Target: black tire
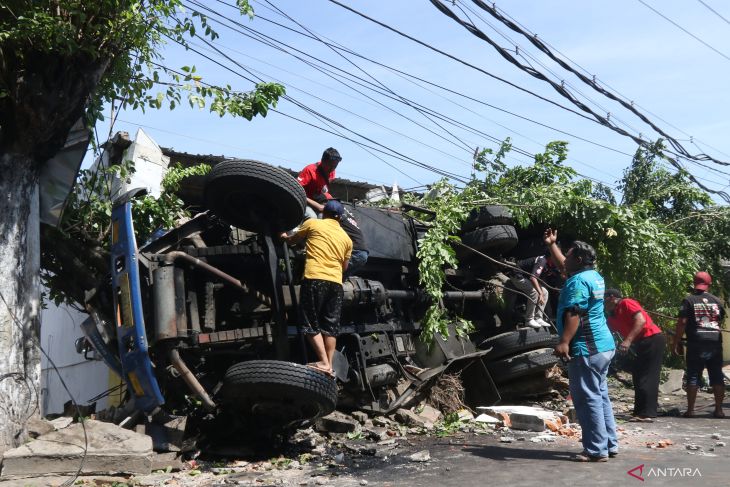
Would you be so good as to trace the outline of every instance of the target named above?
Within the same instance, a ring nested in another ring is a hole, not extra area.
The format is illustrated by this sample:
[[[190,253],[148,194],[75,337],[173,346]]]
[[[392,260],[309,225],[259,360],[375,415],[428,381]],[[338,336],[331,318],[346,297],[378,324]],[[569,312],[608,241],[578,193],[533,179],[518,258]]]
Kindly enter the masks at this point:
[[[518,240],[515,228],[509,225],[494,225],[477,229],[463,234],[461,238],[463,244],[486,254],[495,255],[499,255],[511,249],[517,244]],[[466,256],[466,252],[474,254],[463,248],[460,254]]]
[[[301,420],[314,419],[328,414],[334,410],[337,402],[337,388],[335,380],[323,373],[302,365],[289,362],[270,360],[253,360],[235,364],[228,369],[224,377],[222,387],[218,395],[221,405],[247,415],[264,416],[268,419],[284,423]]]
[[[549,328],[544,327],[542,328],[526,328],[504,333],[488,338],[479,344],[480,349],[485,350],[491,347],[493,349],[484,356],[489,360],[494,360],[521,352],[540,348],[553,347],[558,343],[558,336],[552,333]]]
[[[503,384],[517,378],[550,368],[558,362],[558,358],[554,356],[552,348],[544,348],[526,352],[507,358],[488,363],[487,366],[496,384]]]
[[[462,225],[462,231],[466,232],[481,227],[497,225],[514,225],[514,220],[511,211],[506,207],[499,205],[488,205],[482,207],[476,208],[472,210]]]
[[[269,232],[278,233],[292,229],[302,221],[306,207],[306,195],[302,187],[295,178],[283,170],[262,162],[250,160],[231,160],[222,162],[213,167],[206,180],[205,187],[205,205],[211,211],[236,227],[255,232]]]

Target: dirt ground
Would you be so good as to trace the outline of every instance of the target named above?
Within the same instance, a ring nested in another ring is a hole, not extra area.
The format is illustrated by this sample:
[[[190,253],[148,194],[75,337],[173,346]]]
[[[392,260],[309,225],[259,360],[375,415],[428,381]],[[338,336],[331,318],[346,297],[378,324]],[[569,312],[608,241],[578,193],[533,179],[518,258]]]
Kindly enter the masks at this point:
[[[698,418],[686,419],[678,415],[685,407],[684,392],[660,396],[661,409],[666,414],[652,423],[628,422],[633,392],[613,380],[611,392],[620,433],[620,454],[606,463],[581,464],[571,461],[571,455],[581,450],[579,437],[520,431],[498,426],[482,426],[468,420],[453,424],[448,428],[438,426],[421,435],[418,428],[393,427],[379,439],[367,439],[360,433],[320,435],[314,432],[301,432],[297,443],[284,448],[280,454],[266,459],[235,459],[235,450],[226,457],[200,457],[174,465],[176,469],[161,469],[150,475],[134,477],[79,477],[74,484],[85,486],[209,486],[222,485],[272,486],[361,485],[391,486],[480,485],[543,486],[547,484],[636,485],[640,482],[656,485],[730,485],[730,419],[712,419],[711,394],[701,391],[698,398]],[[61,485],[68,477],[41,477],[0,482],[3,487],[13,487]],[[730,402],[725,402],[726,411],[730,417]],[[560,401],[556,399],[549,404],[557,405]]]

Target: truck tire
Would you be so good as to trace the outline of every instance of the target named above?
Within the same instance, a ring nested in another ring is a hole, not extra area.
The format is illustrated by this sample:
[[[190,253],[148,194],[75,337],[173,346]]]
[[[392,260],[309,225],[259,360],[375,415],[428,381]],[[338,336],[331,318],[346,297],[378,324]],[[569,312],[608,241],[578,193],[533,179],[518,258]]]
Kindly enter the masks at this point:
[[[325,374],[296,363],[272,360],[254,360],[238,363],[230,367],[225,374],[219,396],[219,403],[242,413],[262,416],[285,423],[301,420],[312,419],[326,415],[334,411],[337,401],[337,388],[335,380]]]
[[[488,338],[479,344],[479,348],[483,350],[493,348],[485,356],[486,359],[493,360],[521,352],[540,348],[553,347],[557,344],[558,336],[552,333],[550,329],[546,328],[524,328],[513,331],[504,333]]]
[[[517,355],[507,358],[488,363],[487,367],[492,377],[496,384],[503,384],[517,378],[550,368],[558,362],[558,358],[554,356],[552,348],[543,348],[535,350],[521,353]]]
[[[462,225],[462,231],[465,232],[481,227],[497,225],[514,225],[514,220],[510,210],[506,207],[499,205],[486,205],[472,210]]]
[[[518,240],[515,227],[508,225],[494,225],[477,229],[463,234],[461,238],[463,244],[481,252],[492,255],[498,255],[509,250],[515,246]],[[472,253],[462,247],[461,251]]]
[[[255,232],[271,232],[278,233],[292,229],[302,221],[306,205],[306,195],[302,187],[295,178],[283,170],[262,162],[251,160],[228,160],[215,165],[207,177],[205,187],[205,204],[208,209],[229,223],[242,229]]]

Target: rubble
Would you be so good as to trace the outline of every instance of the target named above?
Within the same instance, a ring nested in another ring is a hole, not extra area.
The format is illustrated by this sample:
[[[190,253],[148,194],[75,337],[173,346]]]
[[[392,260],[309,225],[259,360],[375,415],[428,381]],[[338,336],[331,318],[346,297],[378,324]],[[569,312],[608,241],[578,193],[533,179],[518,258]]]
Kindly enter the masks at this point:
[[[483,413],[474,418],[475,423],[476,422],[481,423],[494,424],[501,423],[501,420],[498,419],[494,417],[484,413]]]
[[[711,436],[712,439],[719,440],[721,439],[721,435],[718,433],[713,433]]]
[[[360,423],[343,413],[335,411],[327,415],[316,420],[315,427],[316,431],[331,433],[349,433],[361,430],[360,429]]]
[[[360,411],[353,411],[350,415],[362,425],[365,425],[367,421],[369,418],[367,414],[367,413]]]
[[[398,409],[395,414],[395,419],[402,424],[407,426],[423,428],[432,427],[433,423],[430,422],[423,417],[416,413],[412,411],[405,409]]]
[[[433,424],[442,418],[442,413],[437,409],[427,404],[423,404],[423,405],[416,408],[416,412],[420,417]]]
[[[80,422],[62,430],[49,433],[20,447],[4,452],[2,476],[23,476],[54,474],[75,473],[84,457],[83,473],[107,474],[111,473],[150,474],[153,453],[151,438],[119,427],[112,424],[88,419],[85,423],[88,448],[85,454],[84,431]]]
[[[673,369],[669,370],[667,380],[659,385],[659,392],[662,394],[671,394],[678,391],[682,391],[684,372],[684,370]]]
[[[415,462],[427,462],[431,460],[430,452],[427,450],[423,450],[413,454],[408,457],[410,461]]]
[[[502,417],[505,425],[513,429],[540,432],[548,429],[552,431],[559,431],[565,422],[562,417],[553,411],[549,411],[541,408],[526,406],[494,406],[492,407],[478,407],[477,410],[496,417]]]

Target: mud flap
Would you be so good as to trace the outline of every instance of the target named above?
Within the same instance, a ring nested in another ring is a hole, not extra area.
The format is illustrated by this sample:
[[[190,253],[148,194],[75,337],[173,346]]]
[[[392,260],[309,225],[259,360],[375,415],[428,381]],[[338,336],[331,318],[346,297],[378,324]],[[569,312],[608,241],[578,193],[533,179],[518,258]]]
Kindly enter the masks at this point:
[[[142,307],[137,248],[134,232],[131,211],[131,200],[138,192],[134,190],[123,196],[112,210],[112,224],[111,267],[114,302],[114,320],[117,332],[117,341],[123,376],[129,390],[133,395],[136,408],[148,413],[164,403],[149,355]]]

